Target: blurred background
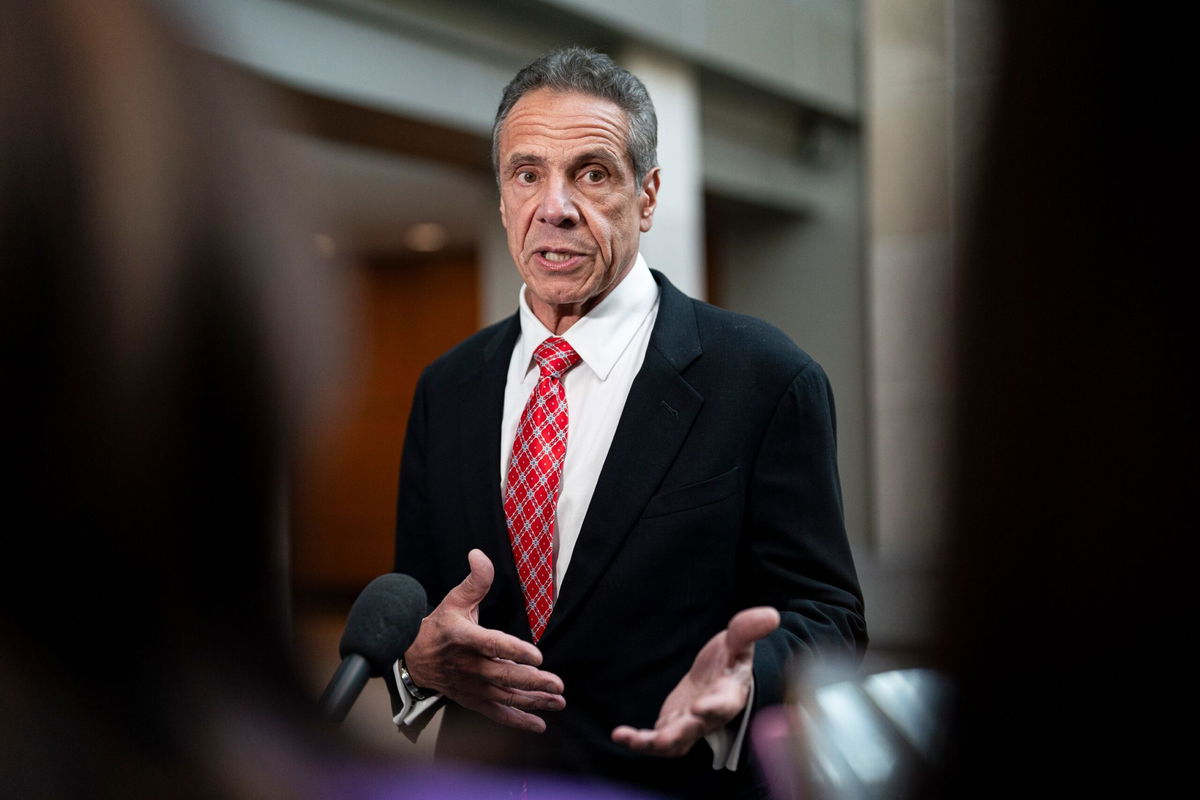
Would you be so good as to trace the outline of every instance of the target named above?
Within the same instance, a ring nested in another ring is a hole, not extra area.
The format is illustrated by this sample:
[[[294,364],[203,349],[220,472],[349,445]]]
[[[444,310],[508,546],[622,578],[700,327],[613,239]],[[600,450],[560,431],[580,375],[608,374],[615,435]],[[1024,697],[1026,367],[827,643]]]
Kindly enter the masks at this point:
[[[422,367],[461,338],[515,310],[518,281],[506,249],[489,158],[491,121],[503,86],[519,68],[546,49],[576,43],[605,51],[644,80],[658,109],[663,190],[654,230],[642,240],[646,259],[687,293],[776,324],[823,364],[837,397],[840,466],[849,534],[865,593],[872,642],[863,673],[921,664],[935,636],[933,609],[947,492],[954,247],[960,234],[995,66],[990,4],[973,0],[280,0],[155,0],[196,35],[194,43],[287,113],[271,136],[318,223],[310,232],[313,251],[354,289],[351,367],[333,388],[341,398],[318,435],[297,458],[289,493],[293,626],[316,691],[337,666],[337,640],[352,600],[370,579],[390,569],[398,461],[413,388]],[[382,682],[374,681],[347,723],[381,748],[413,748],[393,728]],[[434,737],[426,735],[415,752],[426,753]]]

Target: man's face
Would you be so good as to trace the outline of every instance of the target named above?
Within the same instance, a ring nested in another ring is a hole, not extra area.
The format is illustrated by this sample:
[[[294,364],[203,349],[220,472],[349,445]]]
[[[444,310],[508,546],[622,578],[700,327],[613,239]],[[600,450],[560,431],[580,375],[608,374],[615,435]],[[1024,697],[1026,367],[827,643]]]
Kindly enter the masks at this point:
[[[638,183],[626,146],[628,124],[625,113],[610,101],[580,93],[539,89],[526,94],[517,102],[502,125],[499,138],[500,209],[510,252],[527,289],[526,298],[535,314],[552,332],[561,332],[601,301],[635,263],[641,233],[650,230],[660,181],[657,167]]]

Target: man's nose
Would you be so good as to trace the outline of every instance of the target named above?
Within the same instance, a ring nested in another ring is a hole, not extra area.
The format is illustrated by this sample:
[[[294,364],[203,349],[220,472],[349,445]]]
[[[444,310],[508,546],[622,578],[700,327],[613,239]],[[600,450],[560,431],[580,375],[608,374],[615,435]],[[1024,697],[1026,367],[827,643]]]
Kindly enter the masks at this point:
[[[570,227],[579,222],[578,210],[573,197],[574,186],[568,181],[556,178],[547,181],[544,185],[537,212],[538,221],[557,227]]]

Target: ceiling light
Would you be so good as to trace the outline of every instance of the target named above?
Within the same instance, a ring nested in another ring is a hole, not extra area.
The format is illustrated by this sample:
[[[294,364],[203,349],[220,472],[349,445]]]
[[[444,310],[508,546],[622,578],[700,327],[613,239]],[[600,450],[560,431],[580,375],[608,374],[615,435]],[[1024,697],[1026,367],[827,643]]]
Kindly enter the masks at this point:
[[[444,226],[437,223],[428,222],[412,224],[406,231],[404,235],[404,243],[409,249],[419,252],[434,252],[443,248],[448,240],[448,234]]]

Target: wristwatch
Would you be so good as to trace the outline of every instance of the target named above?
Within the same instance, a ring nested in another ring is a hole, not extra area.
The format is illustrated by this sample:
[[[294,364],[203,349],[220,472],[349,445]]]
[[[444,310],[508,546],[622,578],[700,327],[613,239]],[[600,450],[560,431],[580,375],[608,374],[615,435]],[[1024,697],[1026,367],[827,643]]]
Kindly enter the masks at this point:
[[[405,689],[414,699],[419,701],[427,699],[429,696],[425,691],[417,686],[412,680],[402,656],[399,660],[399,674],[401,683]]]

